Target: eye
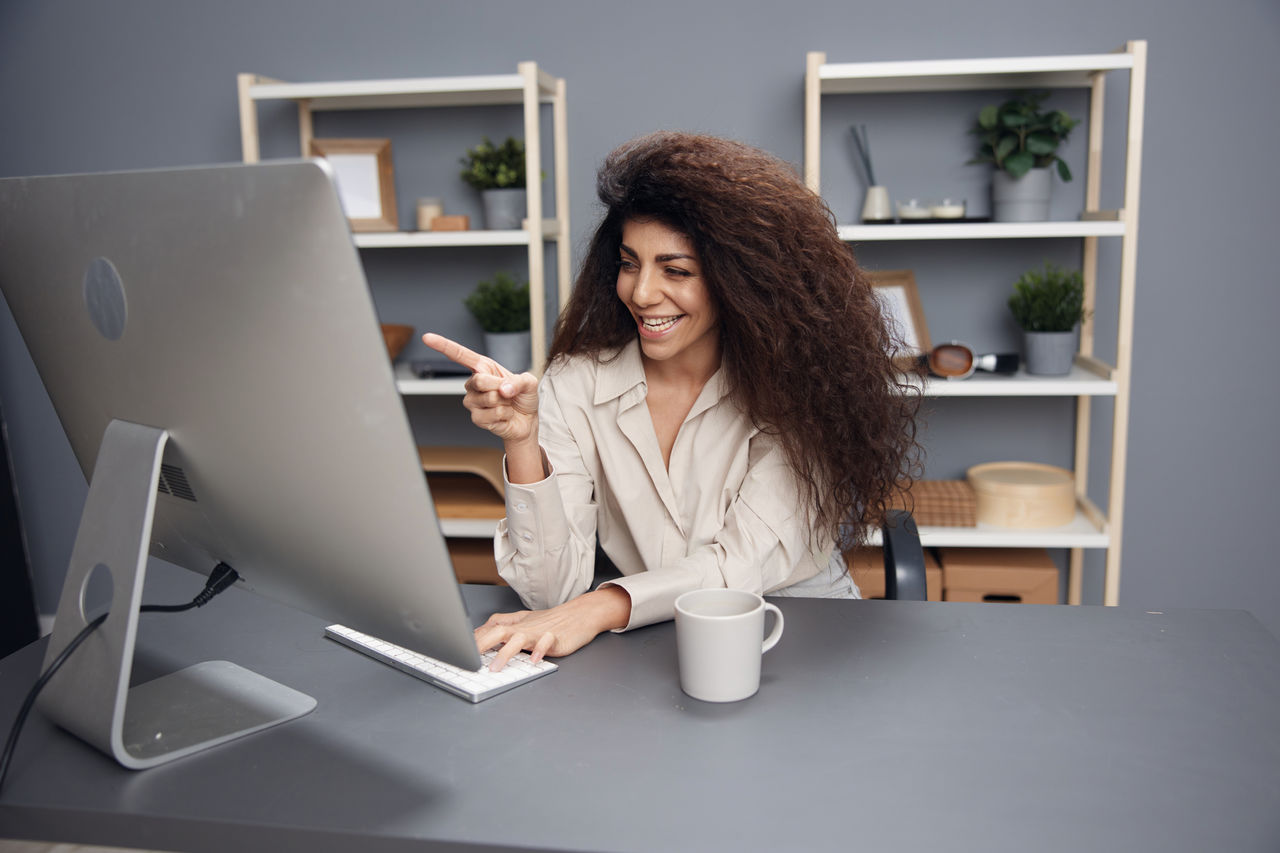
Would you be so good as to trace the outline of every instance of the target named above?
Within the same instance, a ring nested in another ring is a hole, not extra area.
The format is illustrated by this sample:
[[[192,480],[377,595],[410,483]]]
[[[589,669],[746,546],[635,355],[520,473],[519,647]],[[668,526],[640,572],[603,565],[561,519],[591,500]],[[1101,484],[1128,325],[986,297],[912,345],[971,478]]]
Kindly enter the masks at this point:
[[[666,272],[669,276],[685,278],[689,277],[693,274],[688,270],[676,267],[666,267]]]
[[[630,259],[624,257],[618,259],[618,267],[620,272],[632,272],[636,270],[636,264]]]

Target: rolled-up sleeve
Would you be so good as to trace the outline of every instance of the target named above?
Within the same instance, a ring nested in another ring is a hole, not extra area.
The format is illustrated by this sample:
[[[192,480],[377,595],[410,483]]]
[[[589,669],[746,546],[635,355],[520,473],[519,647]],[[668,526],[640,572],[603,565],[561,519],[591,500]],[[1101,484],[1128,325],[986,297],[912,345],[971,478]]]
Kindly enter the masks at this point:
[[[593,579],[597,520],[593,481],[582,459],[582,450],[569,432],[556,395],[554,379],[547,375],[539,388],[539,438],[551,472],[546,479],[534,484],[505,484],[507,517],[499,523],[495,537],[495,557],[499,574],[531,609],[546,609],[585,593]]]

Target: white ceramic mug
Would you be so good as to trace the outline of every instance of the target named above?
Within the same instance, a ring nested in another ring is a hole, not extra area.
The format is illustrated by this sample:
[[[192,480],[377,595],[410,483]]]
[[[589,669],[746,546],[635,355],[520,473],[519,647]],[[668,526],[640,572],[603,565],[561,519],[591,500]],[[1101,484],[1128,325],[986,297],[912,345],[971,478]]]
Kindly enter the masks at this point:
[[[777,643],[783,632],[784,620],[780,610],[757,594],[740,590],[715,588],[696,590],[682,594],[675,602],[675,618],[681,688],[690,696],[707,702],[733,702],[753,696],[759,688],[762,655]],[[774,625],[768,637],[763,639],[766,611],[774,614]]]

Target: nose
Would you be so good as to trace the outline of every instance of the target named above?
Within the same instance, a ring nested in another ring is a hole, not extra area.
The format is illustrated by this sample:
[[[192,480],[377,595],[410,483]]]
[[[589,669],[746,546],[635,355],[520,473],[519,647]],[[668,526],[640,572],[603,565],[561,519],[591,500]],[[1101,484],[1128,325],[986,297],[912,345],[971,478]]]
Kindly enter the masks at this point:
[[[648,266],[640,270],[636,276],[634,288],[632,292],[632,302],[639,307],[648,307],[658,303],[663,299],[659,284],[655,279],[655,275]]]

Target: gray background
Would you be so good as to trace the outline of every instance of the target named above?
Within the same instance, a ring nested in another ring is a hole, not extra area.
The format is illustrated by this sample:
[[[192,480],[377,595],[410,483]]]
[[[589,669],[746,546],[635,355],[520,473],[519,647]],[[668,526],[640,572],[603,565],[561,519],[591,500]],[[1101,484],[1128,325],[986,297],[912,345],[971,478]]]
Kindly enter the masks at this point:
[[[609,148],[658,127],[700,130],[740,138],[800,165],[803,151],[803,71],[806,50],[825,50],[831,62],[1107,52],[1132,39],[1149,40],[1149,60],[1121,604],[1129,607],[1243,607],[1280,634],[1280,584],[1269,536],[1279,464],[1271,445],[1276,414],[1272,324],[1280,306],[1271,259],[1280,182],[1273,151],[1280,128],[1274,93],[1280,90],[1280,6],[1272,0],[1230,0],[1214,4],[1144,0],[847,2],[473,2],[116,2],[5,0],[0,12],[0,176],[157,167],[239,160],[235,74],[246,70],[291,81],[511,73],[520,60],[535,60],[568,83],[571,209],[575,264],[595,216],[593,172]],[[895,197],[959,196],[984,213],[986,167],[965,166],[972,144],[965,132],[976,109],[999,93],[826,98],[823,190],[841,222],[853,219],[863,191],[841,131],[852,121],[868,124],[878,176]],[[0,385],[39,604],[53,611],[87,488],[7,309],[0,306]],[[865,266],[914,270],[933,339],[961,339],[984,351],[1017,349],[1017,338],[1002,302],[1017,274],[1045,259],[1078,264],[1079,241],[942,242],[856,246]],[[389,136],[393,141],[401,222],[410,227],[415,197],[442,196],[448,212],[480,214],[475,194],[457,179],[457,157],[480,137],[521,132],[517,109],[477,109],[320,115],[316,135]],[[958,477],[971,463],[1016,457],[1070,465],[1073,402],[1057,400],[931,402],[925,427],[928,477]],[[363,256],[381,316],[479,344],[479,331],[459,302],[476,280],[523,266],[522,250],[366,251]],[[405,401],[421,442],[483,441],[454,398],[411,398]],[[293,108],[267,104],[260,109],[265,156],[296,155]],[[1123,98],[1108,110],[1106,177],[1119,175]],[[1055,209],[1071,217],[1082,207],[1083,180],[1055,186]],[[1086,565],[1086,601],[1101,601],[1101,561],[1094,554]],[[1065,150],[1075,172],[1083,176],[1084,127]],[[1114,293],[1103,290],[1098,331],[1111,336]],[[1059,92],[1052,102],[1082,116],[1084,95]],[[1116,249],[1104,245],[1103,272],[1114,269]],[[1120,205],[1119,193],[1108,188],[1103,207]],[[1108,405],[1097,418],[1105,446]]]

